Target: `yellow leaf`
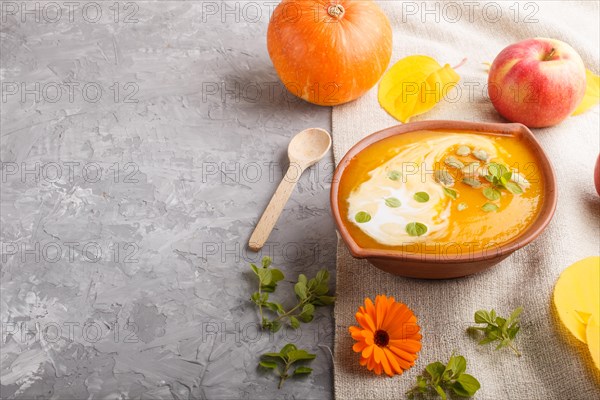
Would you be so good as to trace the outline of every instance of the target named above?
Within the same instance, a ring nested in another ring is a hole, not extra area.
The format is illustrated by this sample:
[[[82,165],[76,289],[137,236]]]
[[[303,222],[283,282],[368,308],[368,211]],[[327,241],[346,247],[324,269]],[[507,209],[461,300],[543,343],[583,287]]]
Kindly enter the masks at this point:
[[[571,115],[578,115],[584,113],[592,107],[599,103],[600,97],[600,76],[596,75],[588,69],[586,69],[586,78],[587,82],[586,89],[583,99],[575,110]]]
[[[443,67],[433,58],[420,55],[413,55],[402,59],[392,66],[383,77],[379,84],[378,99],[382,108],[395,118],[404,123],[414,116],[425,113],[431,109],[457,84],[460,79],[459,75],[447,64]]]

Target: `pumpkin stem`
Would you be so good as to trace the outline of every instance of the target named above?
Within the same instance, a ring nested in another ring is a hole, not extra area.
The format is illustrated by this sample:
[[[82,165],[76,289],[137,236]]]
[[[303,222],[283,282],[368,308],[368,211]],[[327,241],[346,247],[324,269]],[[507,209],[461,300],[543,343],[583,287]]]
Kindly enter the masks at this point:
[[[467,58],[463,58],[463,60],[458,64],[451,68],[456,69],[457,69],[464,65],[467,61]]]
[[[345,11],[344,7],[340,4],[334,4],[336,5],[331,5],[328,9],[328,14],[332,17],[338,19],[339,19],[344,15]]]

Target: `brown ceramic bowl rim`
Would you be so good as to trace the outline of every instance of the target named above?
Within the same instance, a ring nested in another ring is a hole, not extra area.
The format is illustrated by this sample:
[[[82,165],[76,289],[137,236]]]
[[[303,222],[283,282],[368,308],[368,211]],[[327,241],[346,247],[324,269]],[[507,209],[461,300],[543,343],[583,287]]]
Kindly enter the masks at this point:
[[[526,245],[538,237],[549,223],[555,212],[557,200],[556,179],[552,165],[546,154],[532,132],[524,125],[517,123],[491,123],[450,120],[431,120],[393,126],[374,133],[364,138],[353,146],[343,157],[336,168],[333,177],[330,194],[332,213],[339,232],[353,257],[358,258],[398,259],[408,262],[449,264],[484,261],[505,256]],[[515,239],[495,247],[495,252],[492,258],[486,249],[456,255],[448,259],[440,259],[439,254],[425,253],[412,253],[400,250],[364,248],[357,244],[342,221],[338,203],[339,184],[346,168],[351,160],[363,150],[374,143],[393,136],[421,130],[440,130],[480,132],[490,134],[511,135],[525,137],[533,146],[532,150],[540,164],[540,169],[545,178],[544,197],[543,203],[539,214],[527,230]]]

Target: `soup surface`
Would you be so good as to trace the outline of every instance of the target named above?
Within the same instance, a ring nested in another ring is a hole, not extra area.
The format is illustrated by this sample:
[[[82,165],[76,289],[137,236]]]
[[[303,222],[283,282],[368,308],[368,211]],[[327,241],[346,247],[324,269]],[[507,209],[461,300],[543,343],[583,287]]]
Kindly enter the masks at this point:
[[[444,246],[443,252],[452,253],[485,249],[517,239],[534,220],[542,205],[543,177],[533,153],[519,137],[465,132],[415,131],[388,138],[371,145],[352,159],[341,178],[338,201],[342,218],[355,241],[363,248],[386,248],[417,252],[441,251],[429,246]]]

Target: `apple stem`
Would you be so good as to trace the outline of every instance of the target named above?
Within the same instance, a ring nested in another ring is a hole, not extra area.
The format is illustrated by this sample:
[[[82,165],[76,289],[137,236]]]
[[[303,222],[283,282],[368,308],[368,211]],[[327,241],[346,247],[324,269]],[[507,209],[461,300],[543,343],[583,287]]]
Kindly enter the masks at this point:
[[[457,69],[464,65],[467,61],[468,60],[467,58],[463,58],[463,60],[459,63],[453,67],[451,68],[456,69]]]
[[[556,49],[554,48],[552,48],[550,52],[550,53],[545,56],[543,61],[550,61],[553,56],[554,56]]]

